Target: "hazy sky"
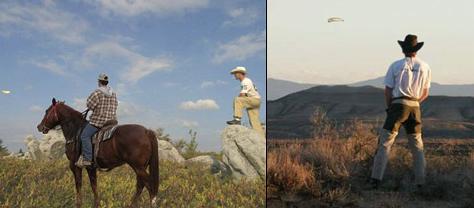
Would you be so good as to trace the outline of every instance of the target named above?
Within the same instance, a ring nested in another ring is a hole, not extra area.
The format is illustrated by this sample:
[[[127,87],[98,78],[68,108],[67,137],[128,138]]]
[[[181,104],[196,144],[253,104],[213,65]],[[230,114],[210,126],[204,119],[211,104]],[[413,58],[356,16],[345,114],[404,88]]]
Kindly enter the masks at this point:
[[[97,77],[100,72],[106,72],[111,80],[110,84],[118,94],[119,104],[119,123],[138,123],[150,128],[162,127],[175,139],[188,138],[188,129],[192,128],[198,132],[199,149],[220,151],[221,142],[219,136],[227,120],[232,119],[232,101],[239,91],[239,84],[228,72],[236,66],[244,65],[261,92],[265,96],[265,20],[265,2],[248,0],[195,0],[191,1],[145,0],[117,0],[23,1],[9,0],[0,2],[0,89],[8,89],[13,92],[9,95],[0,94],[0,137],[10,149],[15,150],[23,146],[24,137],[29,134],[40,136],[36,129],[53,96],[81,111],[85,109],[85,99],[97,86]],[[265,104],[261,111],[261,119],[265,119]]]
[[[429,63],[432,69],[433,81],[446,84],[474,84],[474,1],[470,0],[445,1],[439,0],[432,0],[414,1],[410,0],[394,1],[366,0],[297,0],[293,1],[283,0],[271,0],[268,4],[268,77],[318,84],[345,84],[377,77],[384,75],[389,65],[394,61],[403,57],[397,40],[403,40],[406,34],[410,33],[418,35],[419,41],[424,41],[425,45],[419,52],[419,57]],[[345,23],[328,23],[327,19],[334,16],[345,18]]]

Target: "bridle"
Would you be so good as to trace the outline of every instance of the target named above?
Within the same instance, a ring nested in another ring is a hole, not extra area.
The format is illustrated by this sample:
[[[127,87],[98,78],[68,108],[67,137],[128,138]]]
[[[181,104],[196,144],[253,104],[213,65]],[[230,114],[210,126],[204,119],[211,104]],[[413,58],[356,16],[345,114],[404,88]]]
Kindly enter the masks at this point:
[[[55,121],[59,121],[59,116],[56,108],[58,104],[54,104],[48,112],[45,119],[46,121],[50,121],[51,119],[55,119]],[[73,138],[67,139],[69,138],[65,138],[66,140],[66,145],[69,144],[74,143],[74,142],[81,133],[83,129],[81,126],[78,131]],[[41,126],[43,129],[49,131],[57,126],[49,127],[45,124],[47,123],[45,121]],[[61,125],[65,125],[69,123],[75,121],[72,118],[61,122],[60,123]],[[88,112],[89,114],[89,109],[87,109],[81,113],[83,119],[86,119]]]
[[[46,117],[46,121],[49,121],[52,113],[53,113],[52,111],[54,111],[54,115],[55,118],[58,122],[59,120],[59,119],[56,109],[56,105],[58,104],[54,104],[53,106],[48,113]],[[41,123],[42,128],[43,128],[48,131],[56,127],[57,126],[50,127],[46,126],[45,121],[42,125]]]
[[[52,113],[53,113],[52,111],[54,111],[54,117],[57,121],[59,121],[59,117],[57,112],[56,107],[59,104],[55,104],[50,110],[50,111],[46,117],[46,120],[49,121]],[[51,127],[46,126],[45,121],[44,123],[40,125],[46,130],[48,131],[56,127],[58,125]],[[86,118],[89,111],[89,109],[87,109],[81,113],[83,118],[85,119]],[[69,120],[63,122],[63,124],[66,124],[72,121],[73,121],[73,119],[69,119]]]

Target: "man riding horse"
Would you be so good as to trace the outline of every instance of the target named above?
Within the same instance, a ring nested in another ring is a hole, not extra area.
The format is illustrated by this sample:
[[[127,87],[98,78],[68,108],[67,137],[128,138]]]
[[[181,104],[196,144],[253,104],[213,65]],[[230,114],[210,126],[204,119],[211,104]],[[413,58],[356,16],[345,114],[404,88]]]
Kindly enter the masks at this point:
[[[103,127],[105,123],[111,120],[116,120],[116,113],[118,104],[117,100],[116,95],[108,85],[109,80],[107,74],[100,74],[98,78],[98,88],[91,93],[87,100],[87,108],[93,112],[88,123],[87,123],[80,136],[81,140],[82,154],[76,163],[76,166],[83,167],[92,165],[92,136],[99,130]]]
[[[100,148],[95,149],[95,163],[98,165],[91,165],[92,155],[91,146],[91,137],[100,128],[104,128],[113,122],[107,121],[116,117],[117,100],[115,94],[108,86],[108,78],[105,74],[99,75],[99,88],[92,93],[87,102],[87,107],[93,111],[90,121],[86,120],[82,113],[66,105],[65,102],[57,102],[55,98],[52,99],[52,103],[45,112],[43,119],[37,126],[38,131],[45,134],[57,126],[60,126],[66,140],[65,147],[67,159],[69,160],[69,166],[74,176],[76,191],[76,207],[81,207],[82,201],[81,186],[82,188],[82,176],[83,166],[89,166],[86,168],[88,175],[94,198],[94,207],[99,208],[100,202],[97,187],[97,171],[99,166],[103,170],[111,170],[116,167],[126,164],[132,168],[136,175],[136,191],[132,198],[131,206],[135,207],[144,188],[147,189],[150,195],[150,207],[156,206],[159,183],[159,164],[158,141],[154,132],[141,125],[135,124],[130,124],[118,125],[112,132],[109,138],[100,142]],[[79,140],[78,133],[83,130]]]

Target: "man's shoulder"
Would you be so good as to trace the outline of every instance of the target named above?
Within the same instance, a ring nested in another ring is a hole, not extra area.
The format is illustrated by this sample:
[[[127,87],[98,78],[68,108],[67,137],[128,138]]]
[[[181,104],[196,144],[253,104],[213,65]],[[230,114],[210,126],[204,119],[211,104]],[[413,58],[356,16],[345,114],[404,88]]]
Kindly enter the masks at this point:
[[[242,80],[242,83],[248,84],[246,83],[252,83],[252,80],[250,78],[246,77]]]
[[[100,91],[97,89],[95,89],[95,90],[91,92],[90,97],[91,97],[95,96],[100,95]]]
[[[416,60],[417,63],[422,67],[428,69],[430,68],[428,63],[423,60],[422,59],[417,57]]]
[[[391,66],[397,66],[404,65],[405,61],[405,58],[401,58],[403,59],[394,60],[396,61],[392,62]]]

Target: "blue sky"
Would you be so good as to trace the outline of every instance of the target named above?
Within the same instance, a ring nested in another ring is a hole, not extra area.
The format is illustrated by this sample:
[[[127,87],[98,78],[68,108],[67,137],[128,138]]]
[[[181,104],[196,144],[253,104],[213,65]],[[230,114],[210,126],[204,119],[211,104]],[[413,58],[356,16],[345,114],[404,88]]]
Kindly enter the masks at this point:
[[[175,139],[188,138],[187,132],[191,128],[197,131],[199,148],[203,150],[220,150],[221,143],[219,136],[227,120],[232,119],[232,99],[239,91],[239,84],[228,72],[235,66],[245,66],[261,93],[265,95],[266,68],[265,64],[266,30],[265,1],[239,0],[193,0],[179,1],[161,0],[151,1],[139,0],[135,1],[117,0],[113,4],[106,0],[82,0],[60,1],[43,0],[39,1],[1,1],[0,6],[0,64],[0,88],[13,91],[8,95],[0,94],[0,137],[11,151],[23,147],[23,138],[30,133],[40,137],[35,128],[42,118],[44,111],[50,104],[51,98],[55,97],[82,111],[87,97],[96,87],[96,80],[99,73],[106,72],[111,80],[111,85],[118,94],[119,102],[119,123],[138,123],[150,128],[161,127]],[[261,111],[261,120],[265,118],[266,109],[263,104]]]
[[[419,41],[425,41],[424,47],[419,51],[419,57],[427,62],[432,68],[433,81],[444,84],[474,84],[474,65],[472,61],[474,54],[474,1],[468,0],[447,1],[443,0],[407,0],[391,1],[369,0],[297,0],[293,1],[281,0],[272,0],[268,5],[268,77],[318,84],[345,84],[384,76],[389,65],[396,60],[404,57],[396,40],[404,40],[405,35],[410,33],[418,35]],[[342,17],[345,22],[331,23],[326,21],[331,17]]]

